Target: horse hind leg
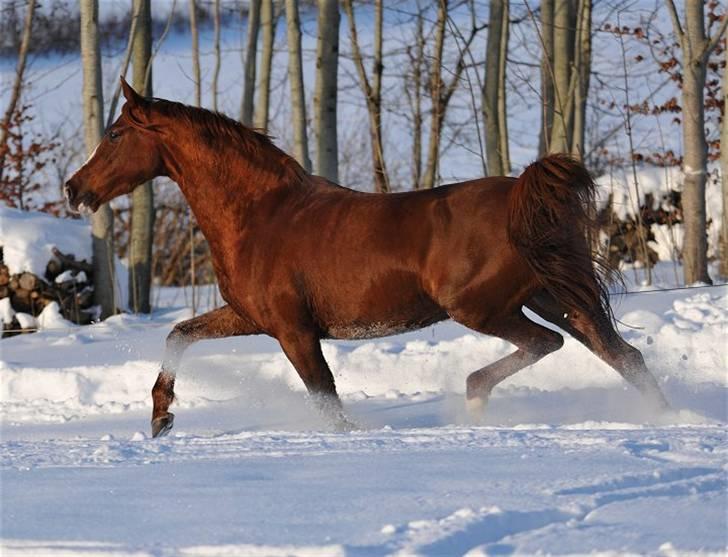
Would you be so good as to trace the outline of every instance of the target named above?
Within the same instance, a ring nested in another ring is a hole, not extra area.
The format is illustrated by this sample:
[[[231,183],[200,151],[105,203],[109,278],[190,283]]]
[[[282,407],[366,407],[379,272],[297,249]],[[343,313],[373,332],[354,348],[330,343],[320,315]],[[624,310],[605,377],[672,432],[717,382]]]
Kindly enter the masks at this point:
[[[627,382],[638,390],[653,406],[662,411],[669,411],[670,407],[655,378],[646,366],[641,352],[626,342],[614,328],[609,318],[601,308],[594,308],[590,313],[566,310],[550,295],[543,292],[530,299],[526,306],[546,320],[558,326],[575,338],[619,373]]]
[[[512,343],[517,347],[515,352],[470,374],[466,381],[466,405],[471,418],[477,422],[481,420],[488,399],[495,386],[522,369],[535,363],[547,355],[563,347],[563,337],[558,333],[529,320],[520,311],[498,321],[490,321],[483,325],[467,320],[461,320],[454,316],[455,320],[474,330],[491,336],[495,336]]]

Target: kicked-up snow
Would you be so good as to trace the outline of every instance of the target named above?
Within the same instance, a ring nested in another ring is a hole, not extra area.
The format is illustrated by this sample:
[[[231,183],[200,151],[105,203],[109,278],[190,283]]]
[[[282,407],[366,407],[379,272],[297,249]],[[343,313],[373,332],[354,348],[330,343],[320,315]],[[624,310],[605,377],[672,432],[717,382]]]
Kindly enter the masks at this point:
[[[167,306],[148,318],[120,315],[92,327],[57,328],[0,342],[2,556],[34,556],[415,555],[601,554],[722,555],[728,548],[728,439],[726,435],[728,286],[624,295],[613,300],[624,336],[641,350],[676,410],[670,416],[655,416],[623,380],[570,337],[563,349],[514,376],[495,391],[484,425],[469,424],[462,401],[466,374],[510,352],[511,346],[448,322],[413,333],[369,342],[326,342],[324,348],[349,414],[363,429],[350,433],[332,432],[307,401],[300,381],[272,338],[250,337],[198,343],[187,352],[178,379],[175,430],[165,439],[149,439],[150,395],[167,332],[190,311]],[[166,291],[159,303],[172,300]]]

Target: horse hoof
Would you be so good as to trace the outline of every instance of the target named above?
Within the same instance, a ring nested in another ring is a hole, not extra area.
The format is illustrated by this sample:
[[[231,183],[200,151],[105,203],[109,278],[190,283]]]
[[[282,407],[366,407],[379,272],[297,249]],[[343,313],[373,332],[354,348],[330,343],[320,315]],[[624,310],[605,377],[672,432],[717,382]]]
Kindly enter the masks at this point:
[[[468,416],[471,423],[475,425],[481,425],[484,419],[486,400],[480,397],[475,397],[471,398],[466,398],[465,403]]]
[[[340,433],[345,433],[354,431],[362,429],[357,424],[345,418],[340,418],[333,424],[335,432]]]
[[[170,413],[153,419],[151,423],[152,429],[152,437],[156,438],[166,436],[173,426],[174,418],[174,414]]]

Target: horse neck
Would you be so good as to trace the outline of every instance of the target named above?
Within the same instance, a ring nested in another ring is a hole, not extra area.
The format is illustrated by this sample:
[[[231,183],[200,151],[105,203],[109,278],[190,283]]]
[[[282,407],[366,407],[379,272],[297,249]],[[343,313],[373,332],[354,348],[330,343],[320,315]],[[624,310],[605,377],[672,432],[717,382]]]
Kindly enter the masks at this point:
[[[258,201],[275,190],[304,188],[308,181],[306,175],[298,171],[300,167],[288,157],[271,146],[270,152],[261,150],[246,157],[244,153],[229,146],[216,153],[209,147],[200,147],[202,140],[166,146],[166,164],[170,178],[177,183],[190,206],[205,237],[225,239],[227,235],[245,225],[250,220],[245,217],[255,209]],[[235,227],[229,226],[232,222],[236,223]],[[271,165],[271,161],[281,163]]]

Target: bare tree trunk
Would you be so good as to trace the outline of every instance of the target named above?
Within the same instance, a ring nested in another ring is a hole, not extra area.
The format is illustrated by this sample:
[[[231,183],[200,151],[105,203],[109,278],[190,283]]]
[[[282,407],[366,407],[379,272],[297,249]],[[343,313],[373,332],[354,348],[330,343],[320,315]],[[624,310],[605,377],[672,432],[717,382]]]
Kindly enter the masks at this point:
[[[553,125],[554,109],[554,85],[553,81],[554,45],[554,0],[541,0],[541,38],[542,42],[541,81],[542,108],[541,131],[539,137],[539,155],[543,156],[550,151],[550,144]]]
[[[260,25],[261,0],[250,0],[248,14],[248,28],[245,60],[244,67],[244,80],[243,93],[241,103],[241,122],[247,126],[251,126],[253,122],[254,99],[256,76],[256,65],[258,36]]]
[[[7,133],[10,122],[15,111],[20,97],[31,36],[33,19],[36,5],[36,0],[30,0],[27,5],[20,48],[18,54],[18,59],[15,78],[11,92],[11,96],[0,126],[0,179],[2,179],[7,149]]]
[[[135,189],[132,194],[131,207],[131,224],[129,248],[129,308],[136,313],[151,313],[152,250],[154,218],[154,204],[152,182],[146,182]],[[152,96],[152,76],[147,67],[150,62],[151,52],[151,0],[133,0],[134,10],[139,13],[139,19],[133,43],[132,61],[133,65],[132,85],[142,96]]]
[[[217,111],[218,109],[217,99],[218,95],[218,83],[221,63],[220,42],[221,25],[220,12],[220,0],[213,0],[213,15],[214,35],[213,44],[215,59],[211,88],[212,100],[212,110]]]
[[[486,145],[487,166],[489,175],[496,176],[506,175],[510,172],[505,104],[505,65],[508,36],[508,0],[491,0],[490,8],[488,34],[486,46],[486,64],[482,103]]]
[[[448,0],[439,0],[437,20],[435,26],[435,44],[431,59],[430,94],[432,102],[432,114],[430,124],[427,158],[422,186],[426,189],[434,188],[438,177],[439,152],[442,124],[444,119],[443,93],[442,66],[442,57],[444,48],[445,30],[448,14]]]
[[[555,104],[550,147],[550,152],[570,152],[573,122],[572,117],[573,107],[571,83],[573,61],[572,57],[575,31],[572,26],[571,0],[554,0],[554,39],[553,64]]]
[[[195,106],[201,107],[201,75],[200,66],[199,43],[199,36],[197,20],[197,13],[196,0],[189,0],[189,9],[190,27],[192,42],[191,46],[192,50],[192,74],[194,82],[195,92]]]
[[[259,129],[267,133],[269,114],[271,73],[272,69],[273,51],[277,18],[274,12],[273,0],[262,0],[261,11],[262,44],[261,57],[261,65],[260,78],[258,84],[258,99],[255,109],[254,126]]]
[[[686,284],[697,282],[712,283],[708,271],[706,225],[706,207],[705,192],[707,173],[707,146],[704,128],[704,105],[703,94],[705,83],[707,62],[711,52],[717,45],[728,24],[728,18],[725,18],[712,38],[707,37],[704,26],[704,3],[698,0],[685,3],[685,26],[682,25],[673,0],[666,0],[675,32],[681,45],[683,56],[682,62],[683,76],[682,99],[683,131],[683,165],[685,180],[682,198],[685,234],[683,245],[684,279]]]
[[[720,274],[723,279],[728,279],[728,40],[724,48],[724,56],[727,63],[724,69],[722,88],[724,104],[721,128],[721,149],[720,154],[721,172],[722,204],[722,215],[720,245],[719,251],[720,255],[720,265],[719,270]]]
[[[382,0],[375,0],[374,5],[375,10],[374,31],[374,52],[371,84],[364,67],[363,58],[359,44],[352,0],[343,0],[343,6],[349,21],[350,39],[352,46],[354,62],[358,73],[361,87],[366,99],[369,119],[370,142],[372,154],[373,174],[375,191],[382,193],[390,191],[389,179],[383,152],[383,141],[381,128],[382,122],[382,108],[381,87],[383,68],[382,56],[383,40],[383,11]]]
[[[307,171],[311,172],[311,162],[309,157],[306,124],[305,92],[303,78],[301,42],[301,31],[298,7],[298,0],[286,0],[285,4],[287,24],[287,35],[289,59],[288,70],[291,93],[291,103],[294,143],[294,156]]]
[[[319,0],[318,34],[317,47],[317,69],[314,102],[314,124],[317,144],[316,149],[316,172],[334,182],[338,182],[337,88],[340,16],[338,0]]]
[[[509,22],[510,13],[509,6],[509,0],[505,0],[503,14],[501,40],[500,44],[499,71],[499,78],[500,84],[498,96],[498,102],[499,144],[499,150],[502,163],[502,174],[507,175],[511,172],[511,168],[509,142],[507,119],[507,101],[506,82],[507,60],[510,27]]]
[[[412,161],[412,187],[416,190],[421,188],[422,174],[422,126],[423,122],[422,107],[423,69],[425,57],[424,16],[421,8],[417,14],[416,27],[415,55],[410,57],[412,66],[412,96],[413,126]]]
[[[592,0],[578,0],[577,23],[574,65],[576,84],[574,88],[574,113],[571,151],[573,155],[583,158],[584,152],[586,110],[591,70],[591,33],[592,11]]]
[[[80,0],[80,36],[83,77],[83,92],[84,134],[87,154],[91,154],[103,137],[104,129],[101,60],[98,31],[98,0]],[[91,216],[94,280],[94,303],[100,307],[102,320],[116,312],[114,290],[114,257],[113,234],[113,214],[108,204],[104,204]]]

